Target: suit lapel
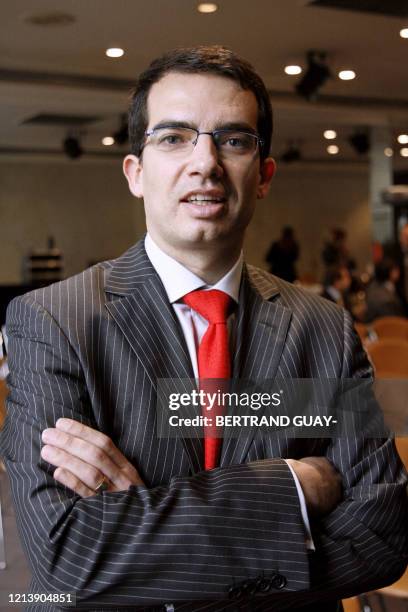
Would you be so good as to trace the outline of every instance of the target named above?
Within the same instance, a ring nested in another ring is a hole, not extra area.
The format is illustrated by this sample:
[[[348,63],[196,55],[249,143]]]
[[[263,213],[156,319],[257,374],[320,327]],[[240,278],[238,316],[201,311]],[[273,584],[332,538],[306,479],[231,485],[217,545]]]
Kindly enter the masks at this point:
[[[247,381],[253,383],[262,383],[267,379],[271,380],[275,378],[286,339],[292,311],[278,303],[279,290],[277,285],[270,281],[270,277],[247,265],[243,273],[237,317],[236,349],[233,367],[233,378]],[[257,430],[241,430],[238,438],[225,438],[223,445],[221,457],[221,466],[244,462],[250,446]],[[263,410],[259,409],[256,415],[261,416]]]
[[[185,341],[176,316],[159,277],[150,262],[145,251],[143,241],[141,241],[118,259],[107,276],[106,291],[108,299],[105,306],[132,348],[151,381],[153,388],[157,390],[157,378],[190,379],[194,378],[192,367]],[[182,439],[194,473],[202,469],[203,457],[202,440],[194,439]]]

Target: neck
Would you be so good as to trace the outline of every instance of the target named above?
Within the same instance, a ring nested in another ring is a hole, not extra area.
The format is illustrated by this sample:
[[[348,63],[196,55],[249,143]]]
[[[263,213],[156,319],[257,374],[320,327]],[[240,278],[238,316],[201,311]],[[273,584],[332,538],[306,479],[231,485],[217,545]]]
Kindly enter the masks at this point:
[[[231,245],[215,246],[214,245],[203,248],[197,245],[186,247],[185,249],[179,248],[174,248],[173,245],[163,244],[156,236],[152,236],[152,238],[160,248],[168,255],[184,266],[209,285],[213,285],[219,281],[233,266],[237,261],[242,249],[242,243],[234,244],[232,249]]]

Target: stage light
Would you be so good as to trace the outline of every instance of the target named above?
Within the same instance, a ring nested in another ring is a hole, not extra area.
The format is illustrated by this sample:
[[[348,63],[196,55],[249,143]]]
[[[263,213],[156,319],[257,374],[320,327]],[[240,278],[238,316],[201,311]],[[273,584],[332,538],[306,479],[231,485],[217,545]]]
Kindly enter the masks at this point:
[[[120,124],[119,128],[113,135],[116,144],[121,145],[125,145],[128,141],[128,128],[127,119],[125,114],[123,114],[120,118]]]
[[[80,144],[79,139],[71,136],[68,136],[63,142],[63,149],[66,155],[71,159],[77,159],[83,154],[83,150]]]
[[[310,51],[307,54],[307,60],[308,66],[304,75],[300,81],[296,84],[295,88],[298,94],[310,101],[316,99],[320,89],[332,75],[325,61],[326,54],[324,52]]]
[[[282,154],[280,158],[282,162],[287,163],[291,163],[300,160],[302,156],[299,147],[294,144],[289,144],[289,145],[286,151]]]
[[[349,141],[351,145],[355,150],[358,154],[363,155],[369,152],[370,146],[370,141],[369,136],[366,132],[358,131],[349,138]]]

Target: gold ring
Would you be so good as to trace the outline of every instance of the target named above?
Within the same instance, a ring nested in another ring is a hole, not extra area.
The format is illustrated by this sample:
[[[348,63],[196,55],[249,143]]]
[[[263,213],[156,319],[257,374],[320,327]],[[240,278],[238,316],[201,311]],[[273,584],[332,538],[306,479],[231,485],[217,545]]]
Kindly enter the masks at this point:
[[[105,476],[101,479],[101,480],[97,485],[94,490],[96,494],[99,494],[105,491],[109,488],[109,483]]]

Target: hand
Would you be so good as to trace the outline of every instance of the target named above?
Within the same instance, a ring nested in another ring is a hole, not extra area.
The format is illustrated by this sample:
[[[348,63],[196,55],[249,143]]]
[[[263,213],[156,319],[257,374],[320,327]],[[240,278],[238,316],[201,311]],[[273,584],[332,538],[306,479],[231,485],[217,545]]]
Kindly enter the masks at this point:
[[[326,514],[335,508],[342,498],[342,481],[340,475],[326,458],[322,457],[305,457],[300,460],[288,459],[286,461],[293,469],[300,482],[305,498],[308,511],[311,516],[318,517]]]
[[[71,419],[59,418],[55,427],[44,430],[42,434],[42,439],[45,444],[41,451],[42,458],[57,467],[53,475],[57,481],[73,490],[82,497],[88,497],[94,495],[98,484],[105,479],[108,486],[107,491],[120,491],[128,489],[132,485],[144,485],[137,471],[112,442],[110,438],[100,432]]]

